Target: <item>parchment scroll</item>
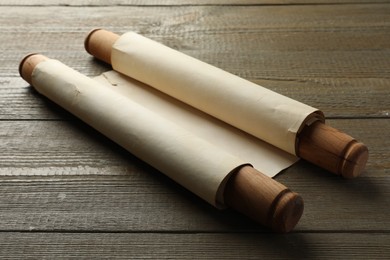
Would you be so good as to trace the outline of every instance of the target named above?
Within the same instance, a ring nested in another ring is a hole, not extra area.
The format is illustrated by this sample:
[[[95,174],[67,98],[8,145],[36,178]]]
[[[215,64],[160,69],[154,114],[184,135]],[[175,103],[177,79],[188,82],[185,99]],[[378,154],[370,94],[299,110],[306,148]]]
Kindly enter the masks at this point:
[[[158,115],[98,82],[79,73],[56,60],[47,60],[38,64],[35,68],[32,75],[32,82],[36,90],[78,117],[141,159],[150,164],[177,182],[213,205],[217,207],[223,207],[223,193],[224,185],[230,173],[239,167],[249,163],[235,156],[234,156],[198,137],[174,123]]]
[[[169,48],[135,33],[128,33],[121,36],[113,46],[111,59],[114,70],[102,74],[94,79],[90,79],[55,60],[46,60],[36,66],[32,75],[33,84],[37,90],[137,156],[216,207],[224,207],[223,194],[225,184],[230,174],[243,165],[251,164],[262,173],[272,177],[296,161],[296,139],[300,129],[306,124],[318,120],[324,120],[322,113],[316,109],[281,95]]]
[[[296,154],[296,137],[298,132],[306,123],[315,120],[324,120],[323,114],[314,108],[292,99],[279,94],[215,67],[179,52],[133,32],[122,34],[112,47],[111,62],[114,70],[129,76],[219,119],[248,133],[291,154]]]

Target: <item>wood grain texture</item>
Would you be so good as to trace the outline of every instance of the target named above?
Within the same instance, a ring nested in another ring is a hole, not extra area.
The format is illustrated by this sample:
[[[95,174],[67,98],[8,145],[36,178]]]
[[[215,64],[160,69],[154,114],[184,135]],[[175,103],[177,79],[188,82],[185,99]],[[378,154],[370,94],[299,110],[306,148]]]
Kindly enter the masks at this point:
[[[195,1],[191,0],[145,0],[112,0],[108,2],[104,0],[54,0],[50,1],[40,0],[35,0],[31,1],[25,0],[2,0],[2,5],[10,5],[15,6],[19,5],[28,6],[51,6],[55,5],[66,6],[138,6],[176,6],[221,5],[234,5],[238,6],[245,5],[267,5],[304,4],[339,4],[362,3],[388,3],[388,0],[377,0],[373,1],[365,0],[238,0],[199,0]]]
[[[144,230],[151,231],[172,230],[181,231],[264,230],[262,227],[231,211],[225,212],[218,211],[188,192],[136,158],[82,123],[49,121],[16,121],[14,122],[0,122],[0,141],[4,146],[0,159],[0,194],[0,203],[3,209],[0,218],[0,230],[68,230],[97,231]],[[373,231],[388,230],[389,222],[390,185],[388,181],[389,172],[390,140],[385,141],[380,138],[390,127],[390,120],[379,119],[375,120],[336,120],[329,122],[334,126],[359,136],[367,143],[371,151],[371,157],[365,173],[362,177],[352,181],[343,180],[303,161],[278,176],[277,180],[301,194],[305,199],[305,212],[296,230],[301,231],[336,230]]]
[[[0,3],[1,56],[0,77],[0,258],[162,258],[231,259],[245,258],[285,259],[387,259],[390,254],[389,220],[390,210],[390,141],[389,137],[390,89],[390,1],[344,0],[258,0],[206,0],[194,1],[152,0],[76,1],[6,0]],[[303,196],[306,210],[293,234],[279,236],[272,233],[232,210],[218,211],[49,101],[37,94],[18,75],[18,63],[29,52],[40,52],[63,62],[89,76],[95,76],[111,68],[92,59],[83,49],[83,41],[89,29],[100,27],[119,33],[132,30],[278,92],[324,110],[329,124],[361,140],[369,147],[370,157],[363,176],[353,181],[344,180],[306,162],[301,161],[275,178]]]
[[[230,6],[216,7],[136,7],[132,8],[112,7],[83,7],[83,14],[77,13],[77,7],[1,7],[0,11],[3,15],[1,21],[3,48],[8,50],[0,66],[1,76],[17,76],[17,63],[26,52],[43,52],[48,56],[58,59],[88,75],[97,75],[90,64],[89,56],[83,49],[83,40],[89,30],[96,27],[104,27],[117,33],[133,30],[195,57],[251,80],[260,79],[301,80],[317,78],[388,78],[387,72],[390,66],[389,37],[388,32],[390,28],[390,7],[386,4],[375,5],[350,5],[337,7],[329,6],[298,6],[234,7]],[[34,16],[26,17],[25,23],[35,25],[31,28],[19,24],[20,15],[28,11],[34,12]],[[58,19],[47,23],[54,12]]]
[[[4,62],[0,64],[0,73],[2,80],[0,86],[0,95],[5,96],[0,102],[0,118],[5,119],[25,118],[42,119],[55,119],[54,115],[41,108],[45,106],[34,96],[24,95],[26,85],[18,76],[17,66],[23,55],[32,52],[41,52],[59,60],[89,76],[97,75],[110,67],[97,63],[83,50],[83,40],[89,30],[95,27],[107,27],[119,33],[129,30],[134,30],[181,51],[281,93],[323,110],[327,116],[332,118],[369,117],[389,117],[389,102],[386,94],[390,80],[387,72],[390,71],[390,21],[390,5],[379,4],[377,5],[348,5],[335,8],[331,5],[321,6],[292,6],[240,7],[224,6],[216,8],[212,7],[137,7],[126,9],[119,7],[91,7],[83,8],[84,15],[80,17],[76,7],[0,7],[2,36],[3,45],[7,52],[3,56]],[[26,18],[26,23],[35,25],[33,27],[19,26],[20,16],[30,8],[34,9],[35,16]],[[57,16],[58,22],[47,24],[54,12]],[[72,22],[77,19],[77,26]],[[230,24],[225,21],[236,21]],[[27,42],[30,44],[14,44]]]
[[[93,61],[83,48],[83,40],[87,32],[94,27],[107,27],[119,33],[129,30],[134,30],[181,51],[281,93],[323,110],[327,116],[332,118],[369,117],[389,117],[389,101],[386,96],[389,83],[390,57],[390,34],[386,33],[390,30],[390,5],[380,4],[373,5],[349,5],[336,8],[332,6],[292,6],[240,7],[224,6],[216,8],[212,7],[137,7],[126,9],[119,7],[91,7],[83,8],[83,16],[76,12],[77,7],[3,7],[0,27],[3,32],[3,46],[7,51],[0,66],[0,75],[3,77],[0,86],[1,95],[6,97],[0,101],[0,118],[5,119],[25,118],[42,119],[54,119],[54,115],[42,109],[43,105],[33,96],[21,94],[18,90],[24,91],[26,84],[18,78],[17,66],[22,57],[29,52],[42,52],[61,61],[85,74],[94,76],[110,68]],[[30,8],[34,9],[35,16],[28,16],[26,23],[34,24],[33,29],[19,25],[20,16]],[[47,24],[53,12],[57,14],[58,22]],[[78,21],[76,28],[73,24],[74,20]],[[225,23],[234,19],[235,23]],[[17,97],[29,98],[24,100]],[[241,16],[244,11],[247,15]]]
[[[244,233],[222,234],[198,234],[134,233],[125,234],[117,233],[112,234],[102,233],[70,234],[66,233],[8,233],[6,237],[0,237],[0,257],[29,258],[46,258],[67,259],[71,258],[126,259],[138,259],[142,258],[163,259],[215,259],[217,254],[219,259],[330,259],[386,259],[390,252],[390,234],[293,234],[286,236],[267,234],[252,234]]]

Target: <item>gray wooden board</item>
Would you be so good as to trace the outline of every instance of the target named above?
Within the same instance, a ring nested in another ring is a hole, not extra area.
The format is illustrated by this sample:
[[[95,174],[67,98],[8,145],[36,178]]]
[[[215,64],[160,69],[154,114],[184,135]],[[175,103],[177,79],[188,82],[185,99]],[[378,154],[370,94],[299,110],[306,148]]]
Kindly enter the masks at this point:
[[[18,63],[24,55],[30,52],[40,52],[61,60],[70,66],[88,75],[96,75],[99,71],[92,67],[90,57],[83,49],[83,41],[86,35],[92,28],[103,27],[118,33],[133,30],[193,56],[248,79],[303,80],[317,78],[388,78],[388,70],[390,66],[389,36],[390,24],[390,6],[386,4],[376,5],[349,5],[337,7],[327,5],[323,6],[265,6],[179,7],[84,7],[81,15],[78,11],[78,7],[1,7],[0,28],[2,32],[2,48],[7,51],[0,66],[1,76],[17,76]],[[20,23],[20,17],[29,11],[35,14],[24,18],[27,25]],[[52,20],[55,12],[56,19]]]
[[[64,259],[74,258],[113,259],[119,258],[124,259],[146,258],[159,259],[283,259],[387,259],[390,253],[390,234],[358,234],[350,233],[328,234],[312,234],[308,233],[284,235],[267,234],[227,233],[214,234],[204,233],[191,234],[183,233],[42,233],[7,233],[7,236],[0,237],[0,257],[20,259],[32,258],[37,259],[47,258]]]
[[[300,0],[292,1],[245,0],[159,1],[120,0],[112,1],[0,1],[0,55],[0,246],[0,258],[154,258],[216,258],[372,259],[389,259],[389,253],[390,129],[389,113],[390,107],[390,8],[389,1]],[[111,68],[91,58],[83,49],[83,41],[88,31],[96,27],[102,27],[117,33],[133,30],[183,52],[281,93],[323,110],[329,119],[328,123],[356,137],[368,145],[371,156],[363,176],[354,180],[344,180],[302,160],[275,178],[302,195],[305,201],[304,215],[292,234],[277,235],[232,210],[218,211],[60,108],[37,94],[18,76],[18,63],[26,53],[40,52],[63,62],[89,76],[95,76]]]
[[[0,95],[5,96],[0,102],[0,119],[7,119],[52,119],[56,116],[42,108],[43,104],[25,89],[26,84],[18,76],[18,64],[24,55],[31,52],[42,52],[49,56],[60,60],[83,73],[92,76],[108,70],[109,66],[94,61],[83,49],[83,40],[87,32],[93,27],[105,27],[119,33],[129,30],[134,30],[179,50],[286,95],[323,110],[328,117],[389,117],[390,102],[387,97],[389,81],[390,55],[390,6],[383,4],[375,5],[348,5],[335,8],[331,5],[319,6],[268,6],[234,7],[230,6],[214,7],[134,7],[130,8],[114,7],[95,7],[83,8],[83,15],[75,11],[79,7],[0,7],[0,11],[3,15],[0,25],[2,32],[2,46],[6,51],[0,66],[0,73],[3,77],[0,86]],[[25,26],[19,22],[21,15],[29,11],[35,15],[26,17],[25,22],[35,26]],[[57,14],[58,21],[48,23],[53,13]],[[236,22],[225,23],[232,20]]]
[[[179,0],[181,1],[173,0],[112,0],[108,1],[104,0],[53,0],[49,1],[41,0],[2,0],[0,4],[5,5],[15,6],[19,5],[36,6],[36,5],[43,6],[51,6],[55,5],[66,6],[113,6],[117,5],[122,6],[173,6],[179,6],[216,5],[265,5],[269,4],[272,5],[299,4],[339,4],[362,3],[388,3],[390,0],[351,0],[353,1],[347,0],[199,0],[195,1],[191,0]]]
[[[164,176],[143,163],[81,122],[35,121],[2,121],[0,125],[0,142],[4,145],[0,160],[1,192],[0,203],[3,209],[0,216],[0,230],[102,230],[106,231],[135,230],[171,230],[214,231],[242,229],[247,230],[262,230],[262,228],[231,211],[224,212],[218,211],[174,183]],[[305,197],[306,211],[296,230],[355,230],[389,230],[389,173],[390,139],[385,141],[381,138],[390,127],[390,121],[383,119],[375,120],[330,120],[330,124],[362,138],[371,149],[371,157],[364,176],[352,181],[343,180],[303,161],[292,167],[276,178]]]

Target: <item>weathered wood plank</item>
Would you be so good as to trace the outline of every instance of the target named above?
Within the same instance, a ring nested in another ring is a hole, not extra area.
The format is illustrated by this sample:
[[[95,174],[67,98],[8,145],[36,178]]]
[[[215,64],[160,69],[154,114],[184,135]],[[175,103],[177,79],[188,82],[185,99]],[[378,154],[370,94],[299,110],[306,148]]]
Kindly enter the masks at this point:
[[[206,232],[265,231],[261,227],[232,211],[223,212],[216,210],[158,172],[135,158],[85,125],[72,122],[2,121],[0,125],[0,143],[4,144],[0,157],[0,207],[0,230],[9,230],[106,231],[169,231]],[[389,160],[390,152],[390,140],[381,138],[390,130],[390,120],[330,120],[331,124],[361,138],[371,149],[371,157],[364,176],[352,181],[343,180],[305,162],[301,162],[285,171],[276,179],[304,196],[306,210],[302,219],[295,230],[300,231],[378,231],[389,230],[390,198]]]
[[[390,190],[389,168],[390,142],[387,137],[390,128],[388,95],[389,22],[387,6],[350,6],[351,12],[341,5],[333,9],[326,6],[312,7],[319,19],[295,8],[258,10],[224,7],[136,8],[129,11],[125,8],[87,8],[85,19],[80,9],[71,7],[35,9],[41,18],[27,18],[25,23],[18,23],[17,16],[24,17],[31,7],[3,7],[0,28],[3,32],[2,45],[6,49],[0,69],[0,147],[0,258],[179,258],[222,258],[227,259],[250,258],[278,259],[282,258],[311,259],[387,259],[390,254],[389,218]],[[359,138],[369,146],[371,155],[365,175],[359,179],[348,181],[337,178],[305,162],[301,162],[287,170],[276,178],[304,196],[306,210],[294,233],[285,236],[275,235],[233,211],[219,212],[54,105],[41,98],[18,77],[16,68],[21,56],[30,51],[42,51],[69,64],[87,75],[95,75],[108,68],[92,61],[82,49],[82,39],[89,28],[89,22],[120,32],[127,30],[129,20],[126,15],[134,17],[132,28],[180,50],[282,93],[321,108],[332,117],[368,118],[364,120],[328,120],[331,124]],[[248,17],[243,19],[235,17],[234,12],[249,13]],[[56,12],[60,18],[54,22],[50,13]],[[173,18],[165,18],[163,13],[173,14]],[[69,121],[33,121],[44,119]],[[266,19],[255,19],[256,14]],[[74,25],[72,19],[81,23]],[[123,20],[115,20],[116,15]],[[297,22],[290,25],[291,19]],[[36,25],[32,28],[27,23]]]
[[[96,69],[91,68],[91,62],[83,48],[83,42],[86,32],[95,27],[104,27],[119,33],[130,30],[134,30],[193,56],[251,80],[262,79],[301,80],[317,78],[387,78],[390,67],[390,37],[387,33],[390,29],[390,4],[376,5],[349,5],[336,8],[332,6],[278,6],[234,7],[230,6],[216,7],[211,6],[205,7],[137,7],[125,9],[121,7],[97,7],[83,8],[83,12],[77,12],[77,7],[1,7],[0,12],[4,14],[0,19],[0,28],[2,32],[3,48],[8,50],[0,67],[0,76],[17,76],[17,66],[22,56],[29,52],[41,52],[58,59],[88,75],[96,74]],[[26,18],[26,23],[34,25],[27,27],[19,23],[20,16],[26,13],[27,9],[35,14]],[[50,20],[54,12],[59,19]]]
[[[48,258],[62,259],[66,258],[131,259],[147,258],[158,259],[217,259],[266,259],[388,259],[390,252],[390,234],[384,234],[306,234],[291,234],[286,236],[271,234],[249,234],[245,233],[227,234],[174,234],[149,233],[145,234],[133,233],[118,234],[94,233],[90,234],[68,233],[63,234],[55,233],[8,233],[0,238],[0,256],[20,259],[31,258]]]
[[[56,7],[52,8],[35,8],[39,19],[32,17],[30,23],[36,24],[37,28],[28,31],[16,21],[27,8],[11,8],[4,19],[4,46],[7,50],[0,74],[11,76],[2,80],[0,87],[2,97],[0,109],[2,119],[48,119],[57,118],[31,95],[17,94],[17,88],[24,94],[26,84],[12,76],[18,77],[17,66],[23,55],[32,51],[42,52],[63,62],[88,75],[96,75],[109,68],[93,61],[84,51],[82,42],[86,32],[90,29],[91,21],[97,25],[115,23],[114,31],[122,31],[125,25],[121,23],[126,15],[131,18],[136,25],[135,29],[184,52],[263,85],[283,94],[324,110],[328,117],[389,117],[390,102],[387,98],[388,94],[390,63],[390,34],[386,33],[390,29],[389,18],[390,10],[388,5],[378,5],[370,6],[352,5],[347,8],[331,8],[327,6],[297,8],[293,6],[286,7],[248,8],[239,7],[244,16],[237,15],[236,8],[226,7],[221,9],[190,7],[185,9],[137,8],[124,12],[123,19],[114,20],[118,16],[119,8],[106,8],[88,9],[91,15],[80,17],[74,12],[75,8]],[[52,13],[60,13],[62,26],[53,27],[45,22]],[[72,22],[76,19],[80,20],[79,27],[74,29]],[[167,12],[172,14],[168,20],[161,14]],[[227,24],[227,20],[236,22]],[[280,19],[280,12],[285,19]],[[25,46],[26,39],[30,44]]]
[[[27,18],[37,26],[28,31],[16,21],[26,11],[25,7],[11,8],[4,12],[3,34],[4,48],[8,50],[0,67],[2,76],[11,76],[1,81],[0,119],[50,119],[59,117],[47,110],[42,102],[24,88],[26,84],[18,78],[17,66],[22,56],[31,51],[41,52],[60,60],[88,75],[96,75],[109,68],[93,61],[84,51],[82,42],[86,32],[91,28],[91,21],[97,26],[115,23],[114,31],[122,31],[126,26],[118,21],[128,21],[125,16],[132,18],[137,30],[182,51],[303,102],[322,109],[328,117],[389,117],[390,102],[387,97],[388,93],[390,62],[390,34],[384,33],[390,29],[389,18],[390,10],[388,5],[378,5],[370,6],[352,5],[347,8],[314,7],[310,6],[297,8],[293,6],[286,7],[248,8],[239,7],[241,12],[236,12],[236,8],[226,7],[221,9],[191,7],[183,9],[137,8],[124,12],[122,19],[117,19],[119,7],[86,9],[92,14],[80,17],[74,8],[59,7],[47,8],[35,8],[37,16]],[[52,13],[58,13],[62,26],[45,23]],[[172,14],[168,20],[162,14],[167,12]],[[73,20],[79,20],[78,27],[73,27]],[[248,13],[244,16],[240,16],[236,13]],[[226,24],[227,20],[236,22]],[[280,19],[280,12],[285,19]],[[29,45],[24,44],[27,38]],[[317,15],[314,19],[312,12]]]
[[[387,259],[390,254],[389,218],[390,212],[390,161],[389,118],[390,5],[364,0],[278,0],[224,0],[176,1],[142,0],[78,1],[5,0],[0,2],[0,21],[2,56],[0,73],[0,258],[177,258],[241,259],[252,258],[277,259]],[[284,94],[320,108],[330,117],[363,119],[328,120],[330,124],[351,134],[367,144],[371,155],[365,174],[356,180],[343,180],[302,161],[275,178],[304,196],[306,209],[294,233],[287,235],[275,235],[231,210],[224,212],[218,211],[51,103],[41,98],[18,77],[17,67],[22,56],[29,52],[41,52],[64,62],[90,76],[96,75],[109,67],[94,62],[83,50],[83,37],[92,27],[104,27],[118,33],[134,30],[179,50]]]
[[[104,0],[84,0],[80,1],[76,0],[51,0],[53,1],[37,0],[30,1],[26,0],[3,0],[0,5],[10,5],[15,6],[19,5],[36,6],[51,6],[55,5],[68,6],[113,6],[117,5],[122,6],[154,6],[158,5],[177,6],[185,5],[183,6],[214,5],[263,5],[272,4],[270,5],[297,4],[340,4],[363,3],[388,3],[388,0],[377,0],[373,1],[365,0],[197,0],[196,2],[192,0],[146,0],[112,0],[108,2]]]
[[[2,193],[0,201],[2,211],[0,215],[0,231],[73,231],[84,232],[93,231],[116,232],[124,231],[151,232],[172,231],[183,232],[222,232],[251,231],[264,232],[265,229],[241,215],[232,211],[218,211],[164,177],[151,172],[140,172],[127,176],[56,176],[2,177],[0,189]],[[389,231],[389,183],[387,177],[367,177],[351,182],[326,177],[310,176],[316,173],[314,167],[304,166],[294,170],[277,179],[301,194],[305,200],[305,212],[295,231],[355,232],[359,231],[372,232]],[[62,170],[76,174],[78,170],[70,168]],[[107,167],[104,174],[114,171]],[[50,172],[47,167],[40,170]],[[299,173],[306,178],[299,178]]]

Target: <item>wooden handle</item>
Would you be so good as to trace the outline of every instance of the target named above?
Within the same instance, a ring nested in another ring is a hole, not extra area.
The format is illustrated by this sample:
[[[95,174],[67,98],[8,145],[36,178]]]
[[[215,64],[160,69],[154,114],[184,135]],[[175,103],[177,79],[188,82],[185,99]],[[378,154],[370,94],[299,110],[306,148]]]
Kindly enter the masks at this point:
[[[48,58],[40,54],[33,53],[25,56],[20,63],[19,68],[19,73],[21,77],[31,85],[32,85],[32,74],[34,69],[37,64],[48,59]]]
[[[353,178],[359,176],[364,169],[368,158],[368,148],[362,143],[357,141],[350,136],[321,122],[316,122],[311,125],[304,128],[298,138],[298,156],[338,175],[340,175],[346,178]]]
[[[278,232],[289,232],[294,227],[301,217],[303,210],[303,202],[301,197],[287,189],[286,187],[269,177],[262,174],[250,166],[246,166],[241,168],[229,179],[225,189],[224,198],[226,204],[231,207],[245,214],[264,225],[269,227]],[[25,57],[21,62],[19,68],[20,76],[32,85],[31,76],[36,65],[49,58],[39,54],[32,54]]]
[[[111,65],[111,53],[112,47],[115,42],[120,36],[116,34],[106,30],[100,29],[93,29],[87,36],[84,42],[84,46],[87,52],[93,56]]]
[[[224,195],[225,203],[229,206],[277,232],[285,233],[291,231],[298,222],[302,215],[304,207],[303,200],[298,194],[291,191],[280,183],[256,170],[250,166],[244,166],[229,179],[225,189]]]

